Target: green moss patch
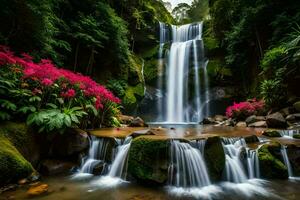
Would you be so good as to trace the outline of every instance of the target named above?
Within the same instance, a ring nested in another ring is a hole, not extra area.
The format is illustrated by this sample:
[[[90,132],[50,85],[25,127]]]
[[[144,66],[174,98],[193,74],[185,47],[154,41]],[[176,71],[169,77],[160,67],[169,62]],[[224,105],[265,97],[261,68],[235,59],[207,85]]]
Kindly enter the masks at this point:
[[[168,175],[168,161],[167,157],[168,147],[168,140],[160,140],[152,139],[144,137],[138,137],[133,140],[131,144],[129,155],[128,166],[128,172],[136,179],[140,182],[147,184],[163,184],[167,181]]]
[[[264,131],[263,134],[264,136],[271,137],[282,137],[282,136],[279,131],[270,129],[268,129]]]

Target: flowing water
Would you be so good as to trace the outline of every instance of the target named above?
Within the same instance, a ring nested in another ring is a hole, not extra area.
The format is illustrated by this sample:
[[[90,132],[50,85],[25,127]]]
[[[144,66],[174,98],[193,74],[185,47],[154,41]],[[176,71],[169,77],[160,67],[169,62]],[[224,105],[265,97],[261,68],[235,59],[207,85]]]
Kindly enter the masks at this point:
[[[207,116],[211,113],[208,105],[210,96],[208,88],[209,86],[209,82],[207,68],[207,61],[204,56],[204,47],[202,37],[202,23],[195,23],[179,26],[172,26],[168,28],[168,26],[160,22],[160,36],[158,85],[159,91],[165,91],[165,95],[162,95],[158,102],[158,113],[166,113],[166,116],[158,115],[157,120],[171,123],[194,122],[198,122],[205,116]],[[171,43],[170,48],[165,54],[166,58],[163,59],[165,43]],[[163,71],[165,74],[165,80],[163,78]],[[201,77],[199,72],[203,72]],[[190,84],[190,79],[194,81]],[[165,89],[163,82],[165,81]],[[168,35],[171,39],[169,40]]]

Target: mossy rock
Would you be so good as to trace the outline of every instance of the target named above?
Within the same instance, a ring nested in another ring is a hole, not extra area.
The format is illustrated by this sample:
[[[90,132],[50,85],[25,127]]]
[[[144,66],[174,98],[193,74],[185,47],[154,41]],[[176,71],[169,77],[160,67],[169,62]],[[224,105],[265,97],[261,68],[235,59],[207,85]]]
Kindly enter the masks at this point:
[[[128,166],[128,171],[132,177],[136,179],[139,182],[145,184],[157,185],[157,184],[161,185],[167,182],[168,176],[168,140],[158,140],[145,137],[137,137],[132,141],[129,153]]]
[[[223,169],[224,171],[225,165],[225,156],[224,151],[220,137],[216,136],[217,137],[209,137],[206,142],[204,152],[204,156],[209,174],[212,181],[217,181],[222,179]]]
[[[248,136],[244,137],[246,143],[249,144],[259,142],[259,140],[257,136],[255,135],[250,135],[252,136]]]
[[[300,134],[296,134],[292,136],[294,137],[292,138],[296,139],[300,139]]]
[[[13,145],[8,139],[3,136],[0,136],[0,186],[3,185],[16,182],[21,179],[24,178],[28,177],[34,170],[32,166],[20,153]]]
[[[259,158],[261,174],[263,178],[274,179],[287,179],[288,177],[288,172],[286,167],[282,161],[278,158],[278,152],[280,152],[281,146],[278,142],[273,142],[269,144],[265,144],[259,148],[258,153],[258,158]]]
[[[125,96],[123,98],[123,103],[127,110],[131,110],[135,108],[138,102],[138,101],[142,99],[144,95],[144,86],[143,84],[139,84],[135,86],[128,86],[126,92],[125,91]]]
[[[294,102],[293,106],[296,110],[296,111],[300,112],[300,101],[299,101],[295,103]]]
[[[264,131],[263,134],[264,136],[271,137],[282,137],[282,136],[278,130],[276,130],[268,129]]]
[[[295,145],[288,145],[287,150],[288,157],[292,168],[293,176],[299,177],[300,175],[300,147]]]

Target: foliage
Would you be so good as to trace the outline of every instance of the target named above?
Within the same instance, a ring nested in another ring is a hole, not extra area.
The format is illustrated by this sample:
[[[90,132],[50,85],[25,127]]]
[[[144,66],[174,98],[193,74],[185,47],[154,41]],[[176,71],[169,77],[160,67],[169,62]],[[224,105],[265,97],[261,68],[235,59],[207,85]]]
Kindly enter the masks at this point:
[[[233,118],[243,120],[252,115],[263,111],[264,107],[265,106],[264,101],[261,100],[257,101],[256,99],[252,99],[244,102],[236,103],[235,103],[231,106],[229,106],[226,110],[226,116],[229,118]]]
[[[280,46],[271,49],[265,53],[264,57],[261,62],[261,68],[262,66],[263,70],[267,70],[271,68],[272,69],[276,68],[283,60],[287,55],[287,51],[285,47]]]
[[[106,115],[105,113],[108,107],[111,109],[113,108],[117,110],[117,105],[121,101],[103,86],[98,84],[90,78],[64,69],[59,69],[49,60],[43,60],[38,63],[33,62],[29,55],[25,54],[21,57],[16,56],[6,47],[2,47],[0,54],[0,65],[1,83],[3,83],[0,88],[1,95],[0,102],[3,110],[0,114],[3,121],[12,118],[16,118],[27,119],[28,124],[38,127],[40,131],[50,132],[59,130],[63,132],[65,128],[77,126],[85,127],[92,126],[100,126],[94,123],[98,119],[103,119],[97,121],[102,124]],[[117,114],[117,111],[110,114],[113,115]],[[93,116],[93,118],[86,116],[88,115]],[[107,119],[110,120],[112,116]]]

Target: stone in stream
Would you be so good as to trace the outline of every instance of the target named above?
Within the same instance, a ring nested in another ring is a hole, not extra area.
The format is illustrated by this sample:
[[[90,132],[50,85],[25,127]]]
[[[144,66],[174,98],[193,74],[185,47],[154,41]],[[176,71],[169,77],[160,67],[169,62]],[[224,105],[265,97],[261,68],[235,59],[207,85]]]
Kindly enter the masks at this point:
[[[279,131],[270,129],[266,129],[268,130],[263,131],[263,135],[269,137],[282,137],[282,136]]]
[[[300,139],[300,134],[294,134],[293,137],[295,139]]]
[[[256,117],[256,115],[252,115],[248,117],[247,117],[245,121],[247,125],[257,122]]]
[[[266,117],[266,120],[268,127],[273,128],[286,128],[287,126],[286,120],[285,119],[281,113],[277,112],[272,114],[271,114]]]
[[[247,127],[247,126],[246,122],[241,121],[237,123],[236,126],[239,127]]]
[[[117,117],[121,124],[124,124],[129,125],[134,119],[134,117],[126,115],[118,115]]]
[[[253,123],[248,125],[248,127],[259,128],[263,128],[267,127],[267,125],[266,121],[258,121]]]
[[[280,160],[282,159],[281,152],[281,144],[277,142],[270,142],[272,143],[262,145],[258,150],[258,156],[260,165],[261,175],[263,178],[274,179],[287,179],[288,177],[288,171],[286,167],[282,161]]]
[[[255,135],[252,135],[244,137],[245,141],[247,144],[259,142],[259,140],[257,136]]]
[[[146,126],[143,120],[144,119],[139,118],[141,117],[137,117],[133,119],[129,125],[129,127],[145,127]]]
[[[42,174],[49,175],[53,175],[65,173],[69,172],[72,168],[76,166],[76,164],[67,161],[61,160],[52,160],[48,159],[41,162],[40,171]]]
[[[213,118],[209,117],[206,117],[202,120],[201,124],[216,124],[216,122]]]
[[[27,195],[30,197],[34,197],[46,194],[48,193],[49,186],[46,184],[39,184],[41,185],[31,186],[27,192]]]

